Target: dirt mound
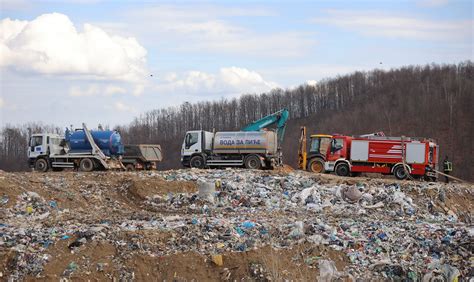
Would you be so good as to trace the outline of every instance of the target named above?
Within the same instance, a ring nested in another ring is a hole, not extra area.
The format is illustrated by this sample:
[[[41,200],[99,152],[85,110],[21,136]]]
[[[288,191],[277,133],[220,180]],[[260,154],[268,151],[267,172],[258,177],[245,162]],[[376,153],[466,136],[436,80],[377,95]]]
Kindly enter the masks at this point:
[[[137,281],[156,280],[165,281],[181,281],[185,280],[210,281],[263,280],[269,279],[274,280],[316,280],[319,274],[318,265],[320,259],[331,259],[336,262],[336,268],[342,269],[349,264],[346,254],[323,247],[316,247],[306,244],[302,244],[289,249],[276,250],[269,246],[259,249],[239,253],[229,252],[222,254],[223,265],[219,266],[212,262],[211,256],[190,252],[164,256],[133,255],[122,258],[123,267],[118,269],[116,261],[121,251],[111,244],[99,242],[90,244],[75,250],[73,254],[67,247],[73,240],[60,242],[48,252],[51,258],[40,278],[48,280],[57,280],[64,276],[63,274],[73,267],[75,269],[70,278],[74,280],[79,279],[104,281],[114,277],[126,277],[130,272]]]
[[[290,173],[294,171],[294,168],[289,165],[285,164],[281,165],[283,166],[277,167],[273,170],[275,173],[286,174]]]
[[[131,195],[141,200],[145,200],[148,196],[149,197],[156,195],[166,195],[169,193],[193,193],[197,192],[197,186],[195,182],[183,181],[178,181],[172,182],[166,181],[161,178],[154,178],[152,179],[134,179],[129,182],[128,186],[128,190]]]

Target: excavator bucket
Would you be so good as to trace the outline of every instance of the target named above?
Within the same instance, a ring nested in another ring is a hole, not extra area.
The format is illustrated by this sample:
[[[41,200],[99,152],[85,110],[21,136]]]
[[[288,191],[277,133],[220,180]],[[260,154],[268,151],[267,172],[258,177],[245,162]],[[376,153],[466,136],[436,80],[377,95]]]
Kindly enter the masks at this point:
[[[298,163],[299,169],[304,170],[306,170],[307,162],[307,151],[306,127],[304,126],[301,127],[299,144],[298,153]]]

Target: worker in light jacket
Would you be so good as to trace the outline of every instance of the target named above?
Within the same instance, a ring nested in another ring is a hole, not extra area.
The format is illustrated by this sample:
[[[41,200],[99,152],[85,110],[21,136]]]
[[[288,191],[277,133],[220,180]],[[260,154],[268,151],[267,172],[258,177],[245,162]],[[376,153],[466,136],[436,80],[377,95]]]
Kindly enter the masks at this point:
[[[448,157],[447,154],[444,160],[443,166],[444,174],[449,175],[451,173],[452,169],[452,164],[448,159]],[[447,176],[445,176],[445,183],[449,183],[449,177]]]

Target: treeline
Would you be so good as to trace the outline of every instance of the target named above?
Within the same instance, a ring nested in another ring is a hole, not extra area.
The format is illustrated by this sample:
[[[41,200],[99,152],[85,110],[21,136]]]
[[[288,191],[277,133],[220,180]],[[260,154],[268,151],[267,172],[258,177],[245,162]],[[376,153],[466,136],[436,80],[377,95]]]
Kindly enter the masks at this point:
[[[160,143],[164,150],[165,160],[160,166],[165,169],[179,167],[180,149],[185,132],[192,129],[217,130],[236,130],[257,119],[284,108],[290,110],[290,119],[283,148],[285,159],[288,164],[296,166],[297,143],[300,125],[307,125],[309,133],[327,133],[360,134],[383,130],[388,135],[422,136],[436,139],[440,145],[442,154],[440,161],[447,154],[454,164],[454,175],[473,180],[473,123],[474,117],[473,106],[473,63],[468,61],[455,65],[443,65],[409,66],[388,71],[376,70],[368,72],[358,72],[321,81],[314,86],[302,85],[293,89],[274,89],[268,93],[243,95],[239,98],[193,103],[185,103],[180,106],[154,110],[142,114],[128,125],[117,127],[127,143]],[[0,169],[6,169],[1,158]]]
[[[27,162],[28,139],[30,134],[46,132],[62,134],[63,132],[59,127],[52,125],[44,125],[40,123],[29,123],[19,126],[7,125],[3,127],[0,133],[0,169],[7,171],[23,171],[28,169]]]

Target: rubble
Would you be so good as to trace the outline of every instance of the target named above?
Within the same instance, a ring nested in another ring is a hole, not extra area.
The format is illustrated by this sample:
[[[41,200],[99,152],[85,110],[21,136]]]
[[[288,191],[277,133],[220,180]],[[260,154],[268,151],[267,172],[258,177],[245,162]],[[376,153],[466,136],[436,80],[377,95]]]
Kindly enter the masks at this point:
[[[337,178],[300,172],[279,173],[235,169],[215,170],[189,170],[123,173],[115,172],[100,173],[3,174],[9,185],[0,184],[0,203],[0,253],[6,257],[0,266],[2,275],[12,280],[43,276],[58,250],[71,260],[63,262],[59,276],[66,278],[84,275],[92,271],[120,279],[135,279],[137,274],[127,262],[136,255],[153,258],[162,258],[180,254],[195,253],[212,258],[213,265],[221,267],[218,274],[221,279],[231,279],[236,272],[225,264],[233,261],[225,258],[229,254],[258,250],[268,246],[279,250],[292,249],[302,245],[330,249],[339,253],[348,262],[342,268],[323,255],[296,256],[309,269],[317,268],[321,279],[329,281],[334,277],[350,277],[373,280],[408,278],[415,280],[431,281],[440,275],[448,279],[472,277],[473,273],[468,262],[473,260],[472,249],[473,228],[471,224],[473,200],[473,187],[463,185],[372,179]],[[262,279],[271,279],[272,271],[260,261],[249,264],[247,276]],[[99,246],[116,250],[113,258],[105,257],[93,263],[82,254]]]

